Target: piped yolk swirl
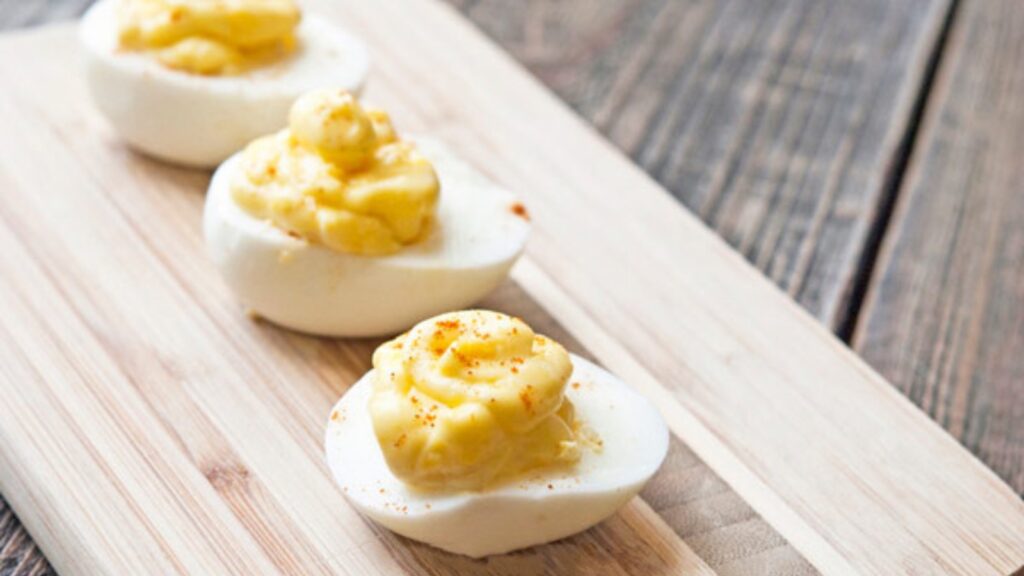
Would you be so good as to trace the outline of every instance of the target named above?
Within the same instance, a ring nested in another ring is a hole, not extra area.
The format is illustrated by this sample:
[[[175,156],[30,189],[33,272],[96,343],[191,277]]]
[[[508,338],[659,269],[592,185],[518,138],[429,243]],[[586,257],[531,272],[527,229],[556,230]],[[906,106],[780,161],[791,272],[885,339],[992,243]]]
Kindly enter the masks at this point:
[[[362,106],[351,94],[341,90],[320,90],[303,95],[291,108],[288,128],[252,142],[241,155],[240,167],[231,183],[232,197],[240,207],[254,217],[268,221],[288,234],[342,252],[370,256],[389,255],[423,238],[431,226],[440,192],[440,183],[431,163],[421,155],[413,144],[399,139],[385,111]]]
[[[491,311],[465,311],[442,315],[418,324],[411,331],[379,347],[374,354],[374,390],[369,403],[372,425],[390,470],[401,480],[416,487],[475,490],[541,468],[570,465],[580,460],[581,450],[572,404],[563,394],[573,369],[568,353],[560,344],[535,333],[519,319]]]
[[[300,20],[300,11],[294,0],[119,0],[118,11],[119,44],[123,49],[153,53],[162,64],[170,68],[202,75],[231,75],[270,62],[293,51],[296,45],[294,31]]]

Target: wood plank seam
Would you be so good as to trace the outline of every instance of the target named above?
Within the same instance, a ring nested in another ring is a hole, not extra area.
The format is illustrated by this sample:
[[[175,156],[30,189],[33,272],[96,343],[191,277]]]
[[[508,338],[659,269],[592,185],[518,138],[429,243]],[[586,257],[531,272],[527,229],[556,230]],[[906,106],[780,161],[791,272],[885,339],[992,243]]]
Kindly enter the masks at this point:
[[[894,217],[896,225],[884,244],[854,340],[855,347],[936,419],[987,462],[1020,494],[1024,493],[1024,452],[1020,384],[1024,370],[1019,351],[1024,340],[1024,309],[1020,295],[1024,257],[1021,240],[1020,163],[1022,116],[1016,95],[1020,94],[1021,24],[1024,14],[1016,2],[966,2],[962,3],[924,120],[922,143],[914,153]]]
[[[915,99],[908,124],[884,183],[883,192],[876,207],[877,215],[869,231],[865,248],[855,272],[855,277],[851,285],[851,295],[835,332],[844,343],[851,344],[853,340],[872,278],[877,267],[880,253],[892,223],[892,217],[907,176],[907,169],[922,131],[922,125],[937,76],[958,11],[961,0],[950,0],[949,6],[940,32],[929,57],[925,73]]]

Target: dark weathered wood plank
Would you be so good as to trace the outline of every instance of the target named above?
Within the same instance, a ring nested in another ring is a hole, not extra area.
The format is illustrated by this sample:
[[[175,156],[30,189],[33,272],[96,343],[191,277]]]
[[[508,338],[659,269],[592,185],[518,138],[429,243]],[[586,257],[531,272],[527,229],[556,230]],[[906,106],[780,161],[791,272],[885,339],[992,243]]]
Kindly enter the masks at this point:
[[[0,30],[20,28],[73,19],[82,13],[95,0],[0,0]]]
[[[854,340],[855,349],[1010,484],[1024,494],[1024,98],[1024,4],[1014,0],[963,0],[958,10],[912,160]]]
[[[461,9],[776,282],[825,323],[835,328],[841,324],[871,228],[925,71],[949,7],[947,0],[872,0],[857,2],[802,0],[743,1],[625,0],[581,0],[509,2],[498,0],[458,0]]]
[[[41,576],[53,573],[45,559],[5,502],[0,497],[0,576]]]

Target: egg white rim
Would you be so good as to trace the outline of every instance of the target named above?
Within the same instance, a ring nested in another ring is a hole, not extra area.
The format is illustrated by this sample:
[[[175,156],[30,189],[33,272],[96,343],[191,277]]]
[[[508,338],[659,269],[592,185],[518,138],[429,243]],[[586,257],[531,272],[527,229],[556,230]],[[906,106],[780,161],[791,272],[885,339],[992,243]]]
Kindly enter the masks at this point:
[[[602,471],[603,454],[592,455],[588,470],[558,470],[539,473],[530,477],[478,492],[468,491],[447,492],[441,491],[421,491],[410,487],[394,476],[384,462],[384,458],[371,427],[368,437],[374,440],[372,449],[365,447],[381,461],[374,467],[387,475],[377,489],[384,488],[384,494],[397,494],[402,504],[425,516],[453,513],[478,500],[516,502],[545,500],[551,497],[585,499],[607,495],[611,491],[638,491],[659,469],[667,454],[669,441],[668,428],[658,411],[641,395],[610,373],[579,356],[571,355],[574,368],[573,379],[585,381],[579,374],[595,375],[603,381],[601,387],[608,385],[620,399],[626,399],[641,416],[638,423],[647,427],[646,437],[656,440],[649,452],[653,457],[643,459],[643,468],[616,466],[611,472],[625,471],[618,477],[592,475]],[[325,438],[325,451],[329,469],[351,504],[368,514],[397,521],[414,520],[397,503],[392,507],[369,505],[355,497],[352,491],[357,487],[345,485],[347,475],[336,466],[341,463],[331,456],[345,449],[339,445],[338,423],[329,418]],[[338,402],[330,413],[343,410],[342,422],[349,419],[345,398],[350,392],[356,392],[355,400],[369,399],[372,371],[364,375]],[[356,414],[354,421],[356,426],[371,426],[368,414]],[[581,393],[569,387],[565,394],[575,403]],[[600,424],[590,423],[600,436]],[[575,481],[584,476],[586,481]]]

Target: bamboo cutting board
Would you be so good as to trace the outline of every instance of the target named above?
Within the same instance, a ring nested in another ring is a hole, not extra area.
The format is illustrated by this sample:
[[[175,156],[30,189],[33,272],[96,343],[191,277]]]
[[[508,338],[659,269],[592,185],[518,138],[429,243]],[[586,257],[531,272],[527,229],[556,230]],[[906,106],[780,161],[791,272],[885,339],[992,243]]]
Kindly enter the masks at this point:
[[[676,436],[667,464],[640,498],[603,525],[563,542],[481,562],[451,556],[394,536],[362,519],[344,503],[321,462],[321,431],[332,402],[367,369],[375,342],[311,339],[245,319],[203,254],[199,217],[207,175],[163,166],[127,151],[92,110],[74,64],[76,45],[70,27],[21,34],[0,40],[0,380],[0,489],[61,574],[454,573],[932,574],[1006,574],[1024,564],[1024,504],[1005,485],[727,247],[451,10],[430,0],[318,5],[368,40],[376,62],[367,97],[391,109],[400,129],[432,132],[527,201],[537,226],[527,256],[487,306],[517,314],[578,352],[592,355],[658,404]]]

